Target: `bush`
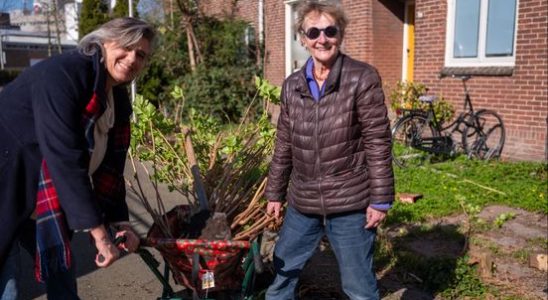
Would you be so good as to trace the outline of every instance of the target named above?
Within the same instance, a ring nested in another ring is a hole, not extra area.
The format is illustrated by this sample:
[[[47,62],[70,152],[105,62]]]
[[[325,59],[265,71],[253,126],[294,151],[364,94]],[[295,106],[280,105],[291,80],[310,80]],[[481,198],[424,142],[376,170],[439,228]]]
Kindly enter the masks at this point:
[[[247,107],[251,102],[256,92],[254,84],[254,67],[229,66],[221,67],[207,67],[200,65],[195,72],[184,77],[182,85],[186,100],[186,105],[204,113],[208,113],[226,122],[238,122],[245,112]],[[257,111],[259,103],[252,108],[252,112]]]
[[[239,121],[256,95],[254,76],[260,71],[255,62],[254,54],[245,42],[247,23],[231,19],[220,20],[208,17],[201,17],[193,20],[194,32],[199,43],[200,52],[203,58],[202,62],[198,63],[195,70],[191,71],[188,54],[187,37],[184,30],[180,28],[170,28],[166,26],[159,26],[159,46],[151,61],[148,70],[141,80],[139,91],[143,95],[158,107],[162,107],[164,112],[179,112],[184,105],[185,112],[189,107],[195,109],[202,113],[210,114],[226,123],[230,122]],[[249,111],[249,117],[254,118],[260,105],[258,100]],[[170,92],[177,88],[181,88],[183,97],[175,98],[170,96]],[[188,114],[182,113],[183,119]]]
[[[420,101],[419,97],[426,94],[428,89],[423,83],[407,82],[402,82],[398,81],[389,96],[391,103],[391,107],[398,115],[407,110],[418,110],[427,111],[429,108],[429,104]],[[437,119],[442,123],[451,120],[454,115],[454,107],[442,97],[439,97],[433,104],[433,108]]]

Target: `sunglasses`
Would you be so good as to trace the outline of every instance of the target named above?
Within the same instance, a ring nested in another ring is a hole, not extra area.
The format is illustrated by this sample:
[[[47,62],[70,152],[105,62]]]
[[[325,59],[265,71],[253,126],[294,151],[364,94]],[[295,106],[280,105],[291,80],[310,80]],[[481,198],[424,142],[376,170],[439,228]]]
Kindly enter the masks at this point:
[[[316,27],[312,27],[310,28],[304,33],[307,38],[313,40],[317,39],[320,36],[321,32],[324,32],[325,36],[329,38],[333,38],[337,35],[339,30],[337,27],[333,26],[328,26],[328,27],[321,29]]]

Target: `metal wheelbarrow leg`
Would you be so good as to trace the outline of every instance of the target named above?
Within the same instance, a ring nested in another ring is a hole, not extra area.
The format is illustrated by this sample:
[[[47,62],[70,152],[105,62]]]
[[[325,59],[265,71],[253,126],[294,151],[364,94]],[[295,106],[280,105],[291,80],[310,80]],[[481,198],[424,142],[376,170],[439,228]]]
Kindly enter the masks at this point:
[[[168,281],[169,279],[169,268],[167,262],[165,262],[164,276],[162,275],[158,269],[160,264],[148,250],[143,248],[138,248],[137,252],[141,257],[146,264],[163,286],[162,296],[156,299],[159,300],[184,300],[180,297],[176,297],[174,292],[171,286]]]

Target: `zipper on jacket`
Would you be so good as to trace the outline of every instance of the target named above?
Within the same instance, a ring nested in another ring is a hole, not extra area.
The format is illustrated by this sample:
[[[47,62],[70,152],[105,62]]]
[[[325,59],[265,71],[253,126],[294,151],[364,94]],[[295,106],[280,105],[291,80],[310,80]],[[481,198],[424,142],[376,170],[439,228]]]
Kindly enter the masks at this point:
[[[321,163],[320,157],[319,140],[319,101],[314,104],[315,106],[315,127],[314,134],[316,157],[316,169],[319,175],[318,184],[318,189],[320,198],[321,210],[323,217],[323,221],[325,227],[326,224],[326,211],[321,186],[321,184],[323,180],[321,173],[320,167]]]

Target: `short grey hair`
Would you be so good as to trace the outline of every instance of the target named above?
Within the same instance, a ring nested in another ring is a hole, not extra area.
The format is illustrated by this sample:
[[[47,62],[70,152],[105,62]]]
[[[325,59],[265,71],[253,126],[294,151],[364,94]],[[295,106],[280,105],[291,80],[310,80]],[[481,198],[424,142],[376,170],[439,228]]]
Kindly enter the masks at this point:
[[[337,28],[339,28],[341,39],[344,37],[345,30],[349,22],[347,17],[339,1],[335,0],[307,0],[302,2],[298,5],[297,12],[297,18],[294,29],[302,36],[304,33],[304,29],[303,27],[305,19],[311,12],[325,13],[331,16],[335,20]]]
[[[84,36],[79,42],[78,47],[81,53],[90,56],[95,54],[98,46],[104,53],[103,44],[107,42],[115,42],[122,47],[130,47],[138,43],[143,38],[147,39],[151,45],[153,45],[156,37],[156,32],[150,24],[142,20],[130,17],[125,17],[123,18],[116,18],[102,25],[98,28]]]

